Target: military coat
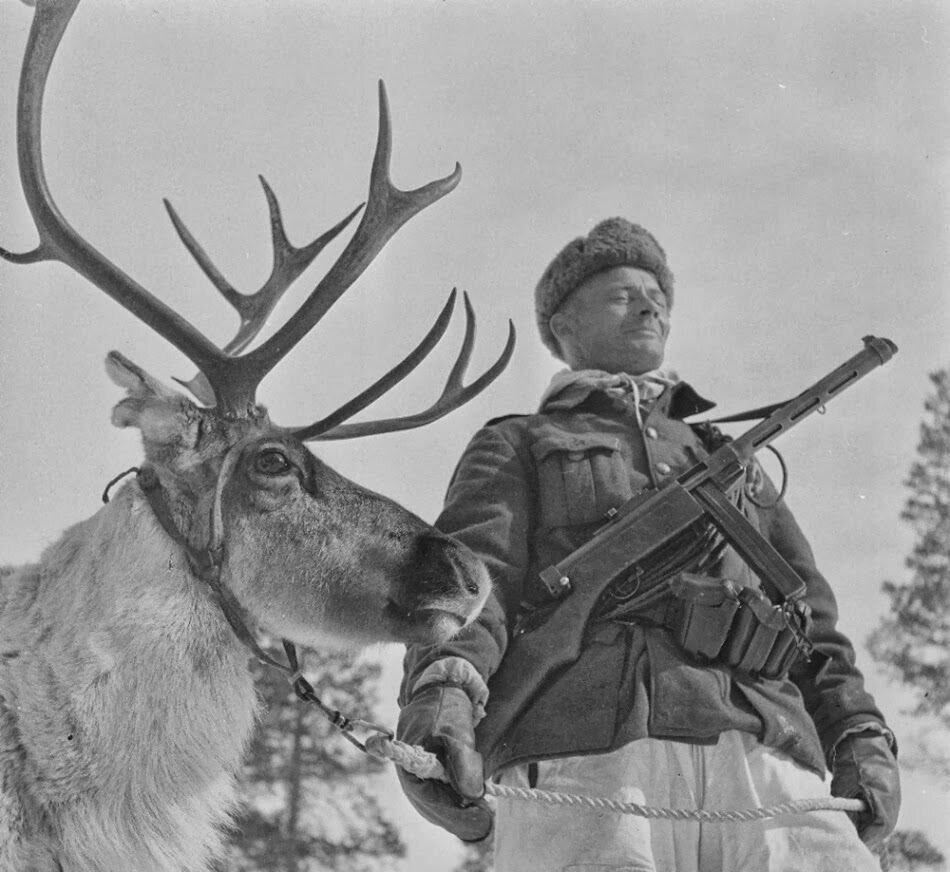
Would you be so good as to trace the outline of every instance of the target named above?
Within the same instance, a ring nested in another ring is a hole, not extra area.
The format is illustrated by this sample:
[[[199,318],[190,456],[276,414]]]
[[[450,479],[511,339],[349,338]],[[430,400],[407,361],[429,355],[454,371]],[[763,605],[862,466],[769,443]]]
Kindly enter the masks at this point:
[[[403,703],[417,675],[441,657],[462,657],[489,683],[488,715],[475,732],[488,775],[511,763],[561,756],[605,752],[645,736],[711,744],[726,729],[746,730],[816,772],[824,772],[828,754],[841,735],[862,725],[883,726],[883,720],[856,667],[853,645],[837,628],[837,605],[830,585],[816,567],[811,548],[784,499],[769,508],[746,507],[748,517],[805,581],[813,620],[810,636],[816,650],[810,661],[797,664],[788,678],[771,680],[738,673],[725,666],[697,662],[679,648],[667,628],[607,622],[590,626],[580,658],[530,691],[530,704],[513,719],[505,716],[505,695],[493,693],[492,678],[506,652],[510,635],[527,614],[551,600],[538,574],[588,539],[611,510],[644,489],[658,487],[709,455],[703,440],[683,419],[712,407],[683,381],[667,390],[637,417],[630,404],[594,390],[569,408],[544,408],[537,413],[494,420],[476,433],[457,465],[437,527],[461,540],[484,560],[495,586],[482,615],[456,638],[440,646],[413,646],[407,651]],[[765,481],[763,503],[777,497],[771,482]]]

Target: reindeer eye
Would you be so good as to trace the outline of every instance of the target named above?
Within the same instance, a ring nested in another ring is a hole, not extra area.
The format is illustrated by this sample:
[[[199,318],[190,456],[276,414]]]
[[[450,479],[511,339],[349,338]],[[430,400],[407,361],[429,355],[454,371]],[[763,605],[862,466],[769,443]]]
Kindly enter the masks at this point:
[[[264,475],[272,476],[283,475],[290,471],[294,467],[282,451],[273,448],[261,451],[256,457],[255,462],[255,467],[256,471]]]

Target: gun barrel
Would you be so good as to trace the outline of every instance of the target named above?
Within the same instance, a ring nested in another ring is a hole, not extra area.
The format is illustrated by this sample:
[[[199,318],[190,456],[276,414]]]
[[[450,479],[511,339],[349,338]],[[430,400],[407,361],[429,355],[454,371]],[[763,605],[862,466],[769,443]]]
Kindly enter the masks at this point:
[[[822,411],[829,401],[877,367],[889,361],[899,349],[890,339],[869,336],[864,336],[864,348],[858,353],[790,401],[772,413],[757,425],[738,437],[730,444],[733,451],[744,461],[750,459],[754,453],[769,443],[813,412]]]

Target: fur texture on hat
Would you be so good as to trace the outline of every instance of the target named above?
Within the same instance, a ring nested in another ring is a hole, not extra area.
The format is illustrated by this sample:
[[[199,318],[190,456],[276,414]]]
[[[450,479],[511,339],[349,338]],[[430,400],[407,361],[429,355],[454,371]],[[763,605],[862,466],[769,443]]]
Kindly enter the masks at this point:
[[[566,245],[555,257],[544,272],[535,289],[535,305],[537,321],[542,340],[557,358],[562,358],[558,343],[550,327],[550,319],[567,297],[591,275],[616,266],[631,266],[651,272],[656,278],[667,299],[667,305],[671,308],[673,303],[674,283],[673,275],[667,265],[665,251],[653,235],[643,227],[620,217],[605,219],[595,226],[586,237],[578,237]]]

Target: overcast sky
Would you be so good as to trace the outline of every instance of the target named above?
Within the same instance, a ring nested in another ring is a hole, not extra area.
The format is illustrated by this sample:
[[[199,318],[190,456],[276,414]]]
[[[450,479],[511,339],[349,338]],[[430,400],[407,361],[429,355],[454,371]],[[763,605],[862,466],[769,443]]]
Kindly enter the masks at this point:
[[[907,469],[914,456],[929,372],[950,364],[950,258],[948,254],[950,6],[943,2],[703,2],[563,2],[559,0],[353,2],[84,0],[67,33],[49,85],[45,138],[50,186],[71,223],[115,262],[221,344],[236,330],[236,319],[182,249],[160,203],[167,196],[226,275],[243,291],[256,289],[271,267],[267,213],[256,175],[262,172],[280,196],[291,241],[303,245],[364,199],[376,129],[376,81],[387,83],[394,122],[393,180],[409,189],[463,166],[460,188],[407,225],[325,320],[265,382],[259,395],[280,424],[314,420],[364,386],[413,347],[454,285],[469,292],[480,318],[475,367],[486,366],[502,348],[509,317],[520,331],[515,359],[497,384],[465,409],[426,430],[318,448],[341,471],[434,519],[453,464],[478,424],[498,414],[531,410],[558,365],[537,341],[532,306],[532,287],[555,251],[604,217],[622,215],[651,229],[665,247],[678,284],[668,362],[726,413],[790,397],[859,350],[865,333],[887,336],[901,346],[897,357],[780,441],[792,474],[788,498],[840,598],[843,625],[859,645],[887,606],[878,591],[883,578],[901,579],[911,534],[899,520]],[[117,348],[161,378],[190,376],[191,364],[112,301],[60,265],[0,266],[0,562],[33,560],[67,525],[96,511],[104,482],[140,459],[137,434],[109,426],[110,407],[121,397],[102,370],[106,351]],[[0,22],[0,245],[22,251],[36,244],[15,169],[15,90],[32,11],[20,2],[1,0]],[[909,776],[903,826],[923,826],[949,855],[947,773],[940,777]],[[412,412],[436,396],[456,348],[441,350],[377,411]],[[340,246],[320,259],[274,315],[279,322],[312,288]],[[897,695],[861,652],[870,686],[899,726]],[[422,824],[413,839],[415,870],[445,841]],[[462,332],[459,316],[446,342],[456,347]]]

